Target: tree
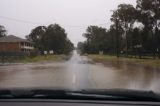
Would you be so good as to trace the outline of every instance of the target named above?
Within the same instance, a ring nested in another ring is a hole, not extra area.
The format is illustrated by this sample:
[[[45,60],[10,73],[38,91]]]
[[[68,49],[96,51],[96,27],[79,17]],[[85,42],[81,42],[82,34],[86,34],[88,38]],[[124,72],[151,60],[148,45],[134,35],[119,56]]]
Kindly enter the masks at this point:
[[[6,36],[6,32],[7,32],[4,26],[0,25],[0,37],[2,37]]]
[[[65,54],[69,54],[73,49],[74,51],[74,44],[67,38],[65,42],[65,46],[64,44],[65,48],[64,46],[64,52]]]
[[[26,36],[26,38],[34,43],[34,47],[39,50],[43,49],[42,48],[42,46],[40,42],[44,33],[46,32],[46,27],[44,26],[39,26],[35,28],[34,28],[28,36]]]
[[[121,50],[125,50],[126,52],[126,57],[128,53],[129,53],[133,55],[138,52],[140,58],[142,53],[146,53],[149,55],[150,51],[151,52],[155,55],[155,51],[159,52],[159,59],[160,57],[160,0],[137,0],[137,5],[134,9],[133,5],[127,4],[119,4],[117,10],[113,11],[113,13],[111,17],[111,20],[113,23],[108,31],[100,27],[96,26],[89,26],[86,31],[87,32],[82,35],[87,39],[85,42],[80,42],[77,46],[88,53],[96,53],[101,50],[105,51],[107,53],[112,53],[112,54],[116,53],[117,57],[119,56],[119,51]],[[139,28],[135,26],[140,25]]]
[[[41,44],[43,45],[42,49],[43,47],[43,50],[52,50],[57,54],[61,54],[67,52],[65,51],[70,51],[73,45],[70,41],[69,39],[68,41],[67,34],[66,35],[65,31],[62,27],[57,24],[52,24],[48,26],[45,33],[43,35],[41,40]]]
[[[107,36],[108,34],[107,39],[108,50],[113,54],[116,54],[118,58],[119,56],[119,51],[123,49],[124,45],[124,41],[122,36],[121,36],[123,32],[123,29],[119,26],[119,22],[117,22],[117,25],[114,25],[114,24],[110,26],[110,28],[107,33],[108,33]]]
[[[145,49],[153,52],[155,58],[155,52],[158,46],[158,42],[160,41],[157,41],[158,38],[156,37],[159,37],[155,35],[157,35],[159,31],[160,15],[160,0],[137,0],[137,10],[139,14],[138,20],[144,25],[143,36],[143,45]],[[156,40],[157,42],[155,42]]]
[[[77,47],[79,53],[81,54],[85,53],[84,48],[84,43],[82,42],[78,42]]]
[[[155,43],[156,47],[155,45],[156,51],[158,52],[158,56],[160,60],[160,31],[158,27],[156,27],[155,30]]]
[[[45,26],[39,26],[33,29],[29,35],[27,36],[26,37],[26,38],[34,43],[34,47],[39,51],[44,51],[48,50],[46,51],[52,50],[55,52],[53,53],[60,54],[65,53],[65,54],[69,53],[73,50],[74,46],[72,42],[67,38],[67,33],[66,35],[65,31],[60,25],[56,24],[52,24],[47,27]]]
[[[86,49],[87,53],[98,53],[100,51],[104,51],[105,47],[104,48],[104,43],[105,37],[107,33],[105,28],[100,27],[96,26],[89,26],[86,31],[87,32],[82,35],[87,39],[86,44],[87,42],[87,51]]]
[[[84,42],[79,42],[77,46],[80,51],[81,49],[81,53],[89,53],[96,54],[100,52],[98,51],[103,51],[104,53],[113,54],[114,54],[116,50],[117,52],[117,38],[116,40],[117,36],[116,29],[115,25],[112,25],[109,30],[107,30],[104,28],[96,26],[89,26],[86,31],[87,32],[82,35],[86,38],[86,41]],[[119,42],[118,47],[119,45],[119,49],[122,49],[123,40],[121,36],[118,36]],[[120,28],[119,27],[118,35],[120,35],[122,33],[122,29]]]
[[[124,37],[126,40],[126,53],[128,53],[129,45],[129,43],[132,41],[128,41],[131,39],[129,39],[130,33],[133,28],[133,25],[135,21],[135,17],[134,16],[136,15],[136,11],[134,7],[132,6],[134,5],[126,4],[121,4],[117,6],[119,7],[118,8],[117,10],[113,12],[113,14],[111,18],[111,21],[115,23],[114,24],[116,27],[117,32],[116,30],[117,33],[118,31],[118,27],[122,28],[124,32],[123,31]],[[118,43],[118,38],[117,41]]]
[[[137,55],[138,53],[139,57],[140,58],[141,58],[141,54],[142,44],[142,33],[141,35],[142,31],[138,28],[137,27],[133,29],[132,34],[132,42],[133,40],[132,44],[134,48],[134,52],[133,50],[134,54],[136,52]]]
[[[155,46],[155,50],[156,48],[159,53],[159,59],[160,57],[160,0],[154,0],[150,1],[151,3],[151,7],[149,9],[151,10],[153,15],[152,14],[153,20],[154,34],[154,41],[152,42],[156,42],[154,44]]]

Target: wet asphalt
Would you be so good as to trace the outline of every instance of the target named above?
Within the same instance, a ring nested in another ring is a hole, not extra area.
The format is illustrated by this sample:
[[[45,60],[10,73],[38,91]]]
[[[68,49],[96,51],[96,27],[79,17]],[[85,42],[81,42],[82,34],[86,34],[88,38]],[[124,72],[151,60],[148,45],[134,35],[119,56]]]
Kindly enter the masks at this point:
[[[2,66],[0,66],[0,88],[2,89],[23,88],[30,88],[59,89],[69,89],[73,90],[92,89],[123,89],[144,90],[151,90],[156,92],[160,92],[160,70],[156,69],[151,69],[143,67],[136,67],[132,65],[129,65],[125,63],[118,63],[114,64],[104,65],[100,63],[95,63],[91,60],[85,56],[80,56],[75,50],[70,60],[61,62],[43,62],[39,63],[17,64],[10,64]]]

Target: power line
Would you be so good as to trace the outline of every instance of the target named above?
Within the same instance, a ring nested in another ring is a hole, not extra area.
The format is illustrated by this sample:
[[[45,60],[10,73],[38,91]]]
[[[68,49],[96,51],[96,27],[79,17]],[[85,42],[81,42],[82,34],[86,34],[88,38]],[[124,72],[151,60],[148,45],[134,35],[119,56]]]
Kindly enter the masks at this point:
[[[23,20],[15,18],[6,17],[4,16],[0,16],[1,19],[10,20],[10,21],[14,21],[22,23],[32,24],[37,25],[37,24],[41,24],[43,23],[32,22],[34,21]],[[77,29],[84,29],[84,27],[92,26],[90,25],[77,26],[71,25],[65,25],[63,26]],[[96,24],[94,25],[101,26],[105,25],[110,24],[109,22],[105,24]]]
[[[8,17],[0,16],[1,19],[9,20],[18,22],[30,24],[35,24],[33,25],[38,24],[42,24],[40,23],[30,21],[24,20],[13,18]]]
[[[72,26],[64,25],[65,27],[69,27],[77,29],[83,29],[89,26],[106,26],[110,24],[110,22],[109,22],[105,24],[93,24],[89,25],[77,26]]]

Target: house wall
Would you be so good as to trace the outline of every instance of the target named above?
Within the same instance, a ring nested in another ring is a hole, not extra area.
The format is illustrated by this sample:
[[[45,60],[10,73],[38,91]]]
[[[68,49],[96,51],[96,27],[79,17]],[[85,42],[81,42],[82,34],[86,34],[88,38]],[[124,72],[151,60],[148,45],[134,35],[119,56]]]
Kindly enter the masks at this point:
[[[13,42],[0,42],[0,51],[9,52],[20,52],[21,50],[20,45],[21,44],[17,42],[11,43]]]

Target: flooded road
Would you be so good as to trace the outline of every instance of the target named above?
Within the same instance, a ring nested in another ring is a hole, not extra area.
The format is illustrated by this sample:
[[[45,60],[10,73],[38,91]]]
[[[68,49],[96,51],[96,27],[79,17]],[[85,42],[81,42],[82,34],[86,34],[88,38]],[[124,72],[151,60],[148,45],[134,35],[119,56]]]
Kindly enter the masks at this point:
[[[94,63],[86,57],[85,56],[81,56],[75,52],[74,52],[70,60],[69,60],[65,62],[46,62],[42,63],[22,64],[15,64],[3,66],[0,66],[0,88],[44,88],[65,89],[71,89],[75,90],[86,89],[125,89],[146,90],[152,90],[158,92],[160,92],[160,70],[152,69],[141,67],[137,67],[129,65],[123,63],[119,63],[112,65],[105,66],[99,63]]]

